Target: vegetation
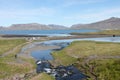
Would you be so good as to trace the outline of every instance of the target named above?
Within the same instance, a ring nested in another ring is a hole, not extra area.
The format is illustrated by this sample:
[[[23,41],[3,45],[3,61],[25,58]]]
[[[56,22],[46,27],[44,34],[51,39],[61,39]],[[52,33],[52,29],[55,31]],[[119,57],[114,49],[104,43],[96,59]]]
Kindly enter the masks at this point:
[[[29,80],[55,80],[53,77],[45,73],[42,73],[36,76]]]
[[[98,32],[93,32],[89,34],[107,34],[110,35],[108,34],[113,35],[120,35],[120,30],[106,30]]]
[[[84,33],[70,33],[73,35],[79,35],[83,34],[86,35],[84,34],[89,35],[87,34],[92,35],[120,35],[120,30],[106,30],[97,32]]]
[[[53,61],[57,64],[55,65],[68,65],[73,64],[84,73],[89,76],[90,76],[89,80],[120,80],[119,76],[120,74],[120,53],[120,43],[103,42],[87,41],[76,41],[74,42],[73,42],[67,47],[60,51],[53,52],[52,54],[55,60]],[[19,75],[26,74],[35,69],[34,61],[32,58],[28,58],[20,56],[19,55],[16,59],[15,56],[18,52],[19,54],[19,52],[23,46],[27,44],[27,41],[23,39],[12,39],[10,40],[0,40],[0,49],[1,53],[0,62],[0,79],[3,79],[10,78],[15,75],[17,74]],[[31,80],[54,80],[54,78],[44,73],[37,75],[30,79]],[[8,54],[5,53],[8,52],[9,52],[12,48],[12,51]],[[3,58],[2,55],[6,54]],[[14,49],[15,48],[17,49]]]
[[[6,40],[0,40],[0,46],[1,56],[5,54],[5,56],[1,57],[0,58],[0,79],[9,78],[10,78],[16,75],[17,74],[22,75],[20,74],[25,74],[29,72],[35,68],[33,61],[33,59],[31,58],[19,57],[15,58],[15,56],[18,52],[19,54],[19,52],[24,45],[28,43],[26,43],[27,41],[23,39],[14,39],[8,40],[4,39]],[[14,51],[13,49],[16,47],[16,48]],[[10,53],[8,54],[5,53],[8,52]]]
[[[71,56],[68,56],[64,51],[60,51],[58,52],[53,52],[52,54],[54,58],[58,63],[56,64],[63,65],[68,65],[74,63],[77,59]],[[59,56],[60,56],[60,57],[59,58]]]
[[[89,64],[92,65],[96,66],[94,69],[94,73],[97,75],[99,80],[120,80],[120,76],[119,78],[120,72],[119,73],[120,69],[120,62],[119,64],[120,60],[120,59],[106,59],[102,60],[95,60],[90,62]]]
[[[56,63],[58,64],[56,65],[62,64],[64,65],[74,63],[74,65],[80,69],[81,71],[89,76],[90,76],[89,80],[119,80],[120,78],[119,79],[120,71],[119,73],[120,65],[120,43],[103,42],[86,41],[78,41],[71,43],[71,45],[70,45],[66,48],[61,51],[53,52],[52,54],[54,58]]]
[[[0,55],[1,55],[6,52],[12,49],[18,45],[26,42],[24,39],[19,40],[21,39],[17,39],[9,40],[5,39],[3,40],[4,39],[0,40]]]

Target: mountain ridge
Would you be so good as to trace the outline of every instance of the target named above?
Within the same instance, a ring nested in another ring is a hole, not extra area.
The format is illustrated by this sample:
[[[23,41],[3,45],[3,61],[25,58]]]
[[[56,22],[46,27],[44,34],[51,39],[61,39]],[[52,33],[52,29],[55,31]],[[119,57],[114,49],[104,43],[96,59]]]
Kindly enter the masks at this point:
[[[100,21],[87,24],[75,24],[71,26],[70,27],[70,28],[67,27],[62,25],[52,24],[47,24],[49,25],[44,24],[34,23],[20,24],[13,24],[10,26],[6,27],[0,26],[0,30],[55,30],[59,29],[57,30],[62,29],[98,29],[102,30],[115,29],[120,29],[120,18],[115,17],[111,17],[111,18],[103,20]]]
[[[1,29],[4,30],[53,30],[56,29],[54,30],[59,29],[67,29],[67,27],[65,26],[52,24],[48,25],[36,23],[29,23],[25,24],[12,24],[11,26],[7,27],[0,27],[0,31]]]
[[[82,28],[87,29],[104,29],[102,30],[111,29],[120,29],[120,18],[115,17],[111,17],[111,18],[100,21],[92,23],[86,24],[75,24],[70,27],[73,29],[84,29]]]

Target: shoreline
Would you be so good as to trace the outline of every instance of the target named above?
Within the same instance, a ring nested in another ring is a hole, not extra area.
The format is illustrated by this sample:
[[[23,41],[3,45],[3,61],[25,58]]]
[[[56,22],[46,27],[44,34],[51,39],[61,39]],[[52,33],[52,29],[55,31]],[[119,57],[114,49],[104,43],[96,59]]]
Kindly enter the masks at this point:
[[[113,35],[104,35],[96,34],[98,35],[94,34],[90,35],[92,34],[88,35],[90,34],[81,34],[79,35],[75,35],[64,37],[49,37],[49,40],[56,40],[69,39],[75,39],[82,38],[80,39],[85,38],[93,38],[106,37],[113,37]]]
[[[53,36],[53,37],[58,38],[85,38],[98,37],[108,37],[106,36],[110,37],[108,36],[112,37],[114,35],[108,34],[78,34],[80,35],[76,35],[66,36]],[[25,38],[30,37],[43,37],[43,38],[47,37],[52,38],[52,37],[50,37],[46,35],[29,35],[25,34],[27,35],[23,35],[15,34],[17,35],[13,34],[6,34],[8,35],[4,34],[0,34],[0,37],[3,38],[22,38],[27,37]],[[119,36],[119,35],[118,34],[118,36]],[[55,38],[53,38],[53,39],[54,39]]]
[[[22,47],[20,52],[17,54],[19,57],[28,57],[28,58],[31,58],[34,59],[34,61],[36,61],[36,58],[34,58],[31,54],[32,51],[38,51],[41,50],[42,51],[42,50],[52,50],[52,49],[60,49],[61,47],[56,45],[37,45],[37,44],[34,44],[35,41],[33,41],[29,43]],[[29,46],[32,46],[32,47],[29,47]],[[22,51],[23,48],[24,50]],[[38,41],[39,42],[39,41]],[[33,46],[32,46],[33,45]],[[24,48],[25,48],[25,49]]]
[[[71,39],[78,39],[82,38],[80,39],[85,38],[93,38],[106,37],[113,37],[113,35],[107,35],[93,34],[82,34],[78,35],[69,36],[65,37],[67,36],[63,37],[41,37],[37,40],[33,41],[35,40],[28,40],[28,44],[25,45],[25,46],[28,45],[29,46],[35,42],[45,41],[54,40],[58,40]],[[35,61],[35,58],[31,56],[31,52],[34,51],[39,50],[43,50],[56,49],[60,49],[60,46],[56,46],[42,45],[35,45],[34,47],[30,48],[27,49],[23,52],[20,51],[18,54],[18,56],[23,57],[33,58]],[[11,39],[9,40],[13,39],[18,39],[24,38],[25,40],[25,37],[21,37],[17,36],[17,38],[14,36],[14,38],[11,34],[12,37],[5,37],[5,36],[1,38],[0,36],[0,39]],[[21,48],[21,51],[22,49],[24,46]],[[31,35],[30,37],[32,38]]]
[[[58,40],[71,39],[79,39],[82,38],[80,39],[87,38],[93,38],[106,37],[113,37],[113,35],[100,35],[96,34],[98,35],[94,34],[96,35],[91,34],[93,35],[89,34],[91,35],[87,34],[83,34],[79,35],[76,35],[64,37],[42,37],[35,41],[33,40],[30,44],[26,44],[29,46],[35,42],[45,41],[54,40]],[[36,45],[31,48],[26,49],[22,54],[23,55],[23,54],[27,54],[26,58],[28,55],[28,57],[32,57],[30,53],[31,51],[42,50],[56,49],[59,49],[60,47],[61,46],[56,46],[42,45]],[[12,37],[13,39],[15,38],[13,37]],[[19,53],[20,54],[21,56],[21,53]],[[8,39],[9,39],[9,38],[8,37]],[[11,39],[11,38],[10,37],[10,39]],[[23,47],[24,47],[24,46],[23,45]]]

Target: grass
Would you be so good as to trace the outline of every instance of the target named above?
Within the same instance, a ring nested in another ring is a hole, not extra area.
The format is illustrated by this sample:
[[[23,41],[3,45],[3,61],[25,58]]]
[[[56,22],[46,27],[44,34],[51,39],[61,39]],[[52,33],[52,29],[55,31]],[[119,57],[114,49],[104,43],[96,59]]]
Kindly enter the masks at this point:
[[[119,57],[118,59],[112,58],[114,59],[108,58],[102,58],[102,56],[106,56],[104,57],[111,56],[120,56],[120,43],[103,42],[87,41],[76,41],[74,42],[73,42],[67,47],[60,51],[54,52],[52,54],[54,58],[57,65],[68,65],[73,64],[78,68],[84,73],[91,77],[89,79],[89,80],[93,80],[97,77],[98,80],[120,80],[119,76],[120,74],[120,61]],[[19,75],[28,73],[32,70],[35,69],[34,61],[32,58],[18,57],[25,63],[17,63],[15,58],[14,55],[17,54],[26,43],[26,41],[22,39],[15,39],[13,40],[0,40],[1,51],[1,55],[7,51],[8,51],[19,45],[21,45],[13,52],[4,57],[0,58],[0,79],[5,79],[3,78],[14,76],[15,74],[19,74]],[[29,80],[54,80],[54,78],[44,73],[34,76],[32,79]],[[90,59],[90,60],[86,62],[86,61],[90,56],[94,56],[95,55],[99,56],[98,58]],[[6,41],[6,43],[4,42]],[[7,49],[4,49],[5,48]]]
[[[94,59],[96,60],[92,60],[87,63],[88,64],[84,64],[80,61],[76,61],[78,62],[74,64],[76,67],[80,69],[83,73],[88,75],[89,76],[91,77],[87,80],[95,80],[96,77],[97,79],[98,80],[120,80],[120,76],[119,78],[120,72],[120,62],[119,64],[120,60],[120,59]]]
[[[74,41],[76,42],[72,42],[71,45],[70,45],[66,48],[61,51],[53,52],[52,54],[54,58],[56,63],[57,63],[57,65],[61,64],[66,65],[73,63],[74,63],[75,66],[81,70],[81,71],[89,76],[90,76],[89,80],[95,80],[96,77],[97,79],[98,80],[120,80],[119,76],[120,74],[120,65],[119,61],[120,63],[120,58],[116,59],[116,57],[112,58],[109,58],[109,56],[120,56],[120,43],[103,42],[87,41]],[[93,56],[98,56],[96,57]],[[89,57],[94,57],[92,58]]]
[[[73,57],[69,56],[63,51],[58,51],[60,52],[53,52],[52,54],[54,58],[57,62],[58,65],[69,65],[75,62],[77,59]]]
[[[29,80],[55,80],[53,77],[45,73],[42,73],[36,76]]]
[[[1,72],[0,78],[5,78],[11,76],[12,76],[18,73],[18,74],[22,74],[29,71],[30,70],[29,67],[25,67],[29,65],[25,64],[17,64],[11,63],[7,63],[3,62],[5,63],[0,63],[0,74]]]
[[[6,40],[1,39],[3,40],[0,40],[0,55],[1,55],[6,52],[12,49],[18,45],[26,42],[24,39],[16,39],[10,40],[4,39]]]
[[[107,34],[110,35],[108,34],[113,35],[120,35],[120,30],[106,30],[98,32],[93,32],[89,34]]]
[[[120,59],[106,59],[102,60],[99,60],[91,61],[89,64],[95,65],[97,67],[94,69],[94,73],[96,73],[96,76],[97,74],[99,80],[120,80],[120,76],[119,78],[120,72],[120,62],[119,64],[120,60]]]
[[[93,34],[98,35],[120,35],[120,30],[105,30],[103,31],[96,32],[84,33],[72,33],[70,34],[75,35],[86,34],[90,34],[93,35],[91,34],[95,35]]]
[[[6,40],[0,40],[0,48],[2,49],[0,49],[2,53],[0,54],[4,54],[5,52],[10,50],[17,46],[20,46],[18,47],[17,48],[17,49],[13,51],[14,52],[8,54],[4,57],[1,57],[0,60],[0,79],[9,78],[17,74],[22,75],[20,74],[25,74],[34,69],[35,69],[35,67],[34,60],[31,58],[27,58],[17,57],[19,58],[15,59],[15,54],[19,53],[19,52],[23,46],[27,44],[26,42],[27,42],[26,40],[22,39],[14,39],[8,40],[4,39]],[[16,60],[19,60],[18,59],[23,61],[20,63]]]
[[[60,51],[53,53],[53,55],[55,58],[56,60],[56,56],[58,60],[59,58],[59,56],[64,55],[67,55],[74,58],[80,58],[81,57],[82,58],[87,57],[92,55],[96,55],[100,56],[104,55],[102,56],[106,55],[110,55],[115,56],[116,55],[120,55],[120,43],[116,43],[106,42],[101,42],[87,41],[78,41],[71,43],[71,45],[61,51]],[[64,56],[61,57],[63,58]]]

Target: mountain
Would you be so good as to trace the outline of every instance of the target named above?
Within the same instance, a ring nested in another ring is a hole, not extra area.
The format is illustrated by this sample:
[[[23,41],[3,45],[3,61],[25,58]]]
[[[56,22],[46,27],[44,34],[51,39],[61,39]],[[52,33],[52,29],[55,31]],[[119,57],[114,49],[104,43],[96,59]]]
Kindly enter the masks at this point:
[[[76,24],[71,26],[71,29],[103,29],[101,30],[110,29],[120,29],[120,18],[112,17],[111,18],[101,21],[93,23],[87,24]]]
[[[0,26],[0,30],[4,30],[5,28],[2,26]]]
[[[110,29],[120,29],[120,18],[115,17],[111,17],[111,18],[101,21],[88,24],[77,24],[73,25],[69,28],[61,25],[51,24],[48,25],[35,23],[23,24],[14,24],[10,26],[6,27],[4,27],[0,26],[0,30],[49,30],[64,29],[99,29],[103,30]]]
[[[48,30],[61,29],[67,29],[67,27],[59,25],[53,25],[55,24],[48,25],[35,23],[31,23],[27,24],[14,24],[4,29],[9,30]]]
[[[67,27],[60,25],[52,24],[47,25],[52,29],[69,29]]]

